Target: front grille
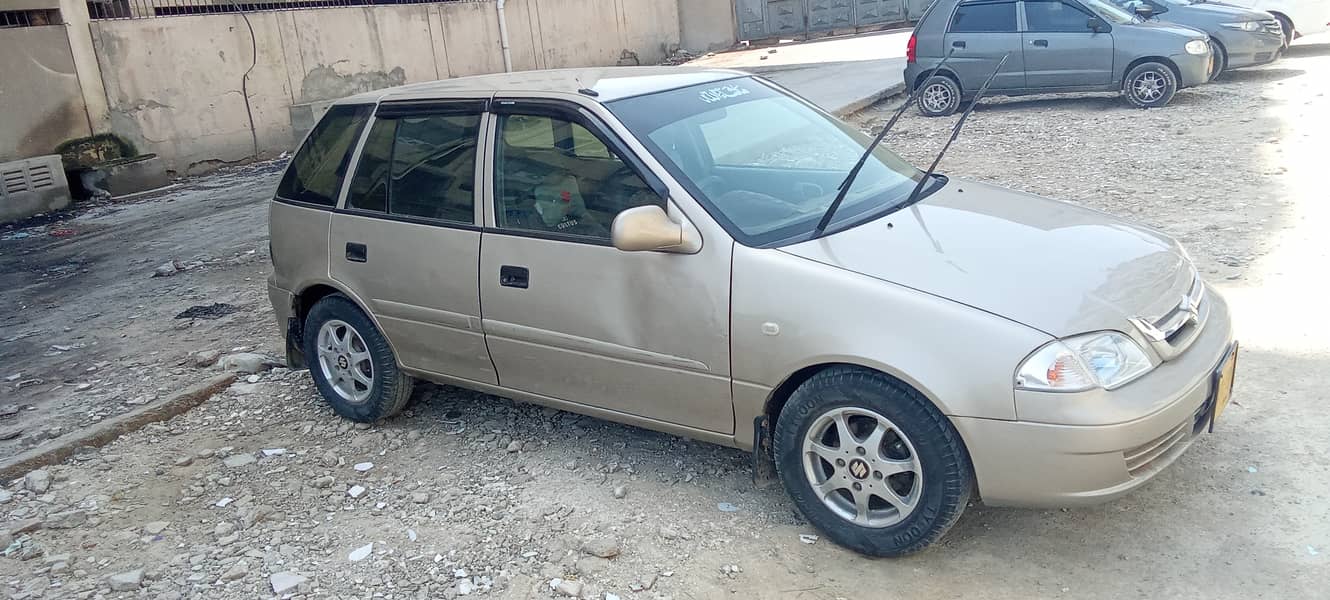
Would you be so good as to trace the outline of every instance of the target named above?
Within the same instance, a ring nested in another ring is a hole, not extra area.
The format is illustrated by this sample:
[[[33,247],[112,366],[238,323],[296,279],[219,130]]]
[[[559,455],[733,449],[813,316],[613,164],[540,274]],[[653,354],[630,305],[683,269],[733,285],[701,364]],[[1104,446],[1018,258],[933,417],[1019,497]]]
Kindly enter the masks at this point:
[[[1187,349],[1195,339],[1202,326],[1206,313],[1206,289],[1201,276],[1193,271],[1191,284],[1184,296],[1161,316],[1152,318],[1148,317],[1135,317],[1130,320],[1145,337],[1163,360],[1171,360]]]
[[[1128,472],[1133,478],[1149,474],[1157,463],[1164,462],[1182,450],[1187,442],[1204,430],[1205,420],[1209,412],[1209,402],[1200,407],[1192,416],[1160,436],[1146,443],[1127,450],[1123,454]]]
[[[1281,23],[1276,19],[1266,19],[1261,21],[1264,31],[1268,33],[1279,35],[1283,34]]]

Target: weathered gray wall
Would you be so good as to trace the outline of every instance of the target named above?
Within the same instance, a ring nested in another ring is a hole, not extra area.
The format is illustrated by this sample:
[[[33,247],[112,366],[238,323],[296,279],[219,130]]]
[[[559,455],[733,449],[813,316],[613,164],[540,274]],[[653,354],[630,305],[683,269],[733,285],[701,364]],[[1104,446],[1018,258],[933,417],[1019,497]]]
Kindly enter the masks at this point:
[[[292,125],[292,107],[388,86],[503,70],[494,2],[459,2],[249,13],[258,59],[246,85],[260,152],[269,156],[292,148],[297,132]],[[253,59],[249,29],[240,15],[211,15],[93,22],[90,28],[109,103],[111,128],[146,152],[157,152],[176,172],[192,172],[251,157],[253,145],[241,82]],[[657,63],[679,40],[678,0],[508,0],[506,11],[514,69],[615,65],[627,49],[643,64]]]
[[[0,162],[52,153],[56,145],[68,139],[90,135],[89,123],[64,26],[41,26],[7,29],[0,36]]]
[[[681,46],[689,51],[700,52],[725,49],[737,43],[735,13],[732,0],[678,0],[678,16],[681,34]]]

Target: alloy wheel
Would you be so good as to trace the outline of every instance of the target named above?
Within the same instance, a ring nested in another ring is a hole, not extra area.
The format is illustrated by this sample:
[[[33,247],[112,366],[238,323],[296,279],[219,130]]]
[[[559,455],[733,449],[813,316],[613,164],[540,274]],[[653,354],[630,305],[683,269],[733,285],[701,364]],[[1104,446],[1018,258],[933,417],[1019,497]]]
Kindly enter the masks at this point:
[[[325,379],[337,394],[346,401],[357,404],[363,403],[371,396],[374,380],[374,368],[371,354],[361,335],[350,325],[343,321],[334,319],[324,323],[320,328],[317,340],[318,358],[321,371]]]
[[[922,494],[923,472],[913,445],[901,430],[887,418],[873,411],[855,407],[838,407],[828,411],[816,419],[809,428],[802,445],[803,467],[808,482],[824,505],[840,517],[857,525],[873,528],[889,527],[905,519],[918,505]]]
[[[941,112],[946,110],[952,103],[952,94],[950,89],[945,85],[938,83],[930,85],[923,90],[922,99],[924,104],[931,112]]]
[[[1137,76],[1132,83],[1133,94],[1140,100],[1144,102],[1153,102],[1162,97],[1167,86],[1167,81],[1164,75],[1155,71],[1147,71]]]

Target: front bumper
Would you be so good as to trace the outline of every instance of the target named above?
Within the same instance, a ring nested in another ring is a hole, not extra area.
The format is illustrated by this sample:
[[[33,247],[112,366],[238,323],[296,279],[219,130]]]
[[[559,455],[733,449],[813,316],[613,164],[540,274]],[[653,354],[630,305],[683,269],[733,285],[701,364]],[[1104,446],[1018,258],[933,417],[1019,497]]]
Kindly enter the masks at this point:
[[[1204,329],[1187,351],[1141,378],[1100,398],[1117,406],[1147,407],[1148,413],[1105,425],[1074,425],[961,417],[950,418],[968,446],[983,503],[995,506],[1055,507],[1104,503],[1142,486],[1178,458],[1207,427],[1214,397],[1213,373],[1233,348],[1233,335],[1227,307],[1217,294],[1211,294],[1210,310]]]
[[[1206,83],[1209,79],[1210,68],[1214,57],[1212,53],[1208,53],[1200,55],[1193,55],[1184,53],[1169,57],[1178,68],[1180,77],[1179,88],[1192,87]]]
[[[1216,38],[1224,45],[1228,58],[1228,68],[1232,69],[1267,64],[1278,59],[1283,48],[1283,35],[1275,35],[1262,32],[1235,32]]]

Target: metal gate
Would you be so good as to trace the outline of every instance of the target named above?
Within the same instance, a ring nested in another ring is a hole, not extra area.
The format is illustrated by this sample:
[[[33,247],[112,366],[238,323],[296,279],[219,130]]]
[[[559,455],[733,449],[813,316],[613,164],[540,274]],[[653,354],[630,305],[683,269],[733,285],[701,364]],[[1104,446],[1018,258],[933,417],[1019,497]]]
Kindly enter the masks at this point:
[[[913,21],[920,17],[931,0],[734,0],[738,19],[740,40],[796,37],[818,32],[848,29]]]

